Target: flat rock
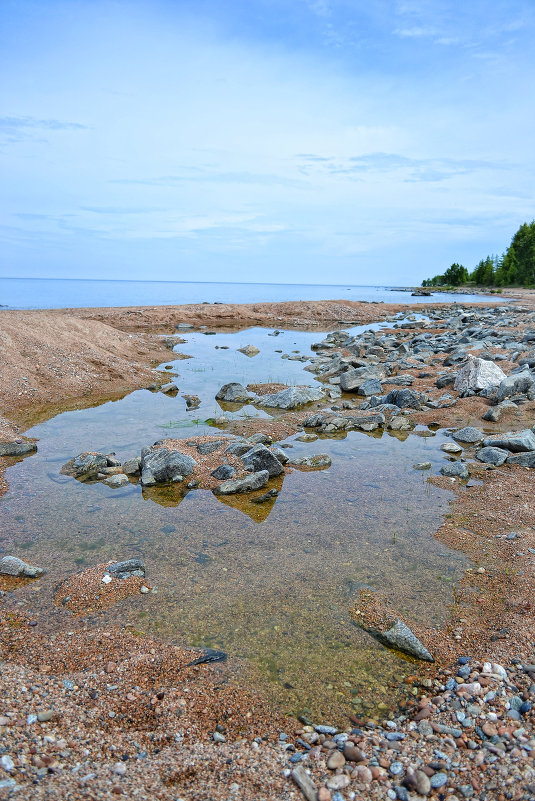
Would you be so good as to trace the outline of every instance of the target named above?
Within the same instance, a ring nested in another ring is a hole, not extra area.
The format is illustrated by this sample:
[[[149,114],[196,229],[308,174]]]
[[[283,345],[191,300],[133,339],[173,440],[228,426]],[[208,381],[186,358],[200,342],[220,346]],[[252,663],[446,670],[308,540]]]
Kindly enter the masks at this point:
[[[474,427],[468,426],[453,433],[453,438],[457,441],[469,444],[479,443],[484,438],[484,434],[480,431]]]
[[[526,429],[520,432],[508,432],[504,434],[487,437],[483,440],[483,446],[487,446],[501,448],[515,453],[535,451],[535,434],[530,429]]]
[[[20,456],[35,452],[37,449],[37,445],[33,442],[18,442],[15,441],[11,442],[0,443],[0,456]]]
[[[106,567],[106,571],[116,577],[123,579],[133,575],[141,576],[145,576],[145,563],[140,559],[134,558],[114,563]]]
[[[476,392],[485,389],[493,388],[499,386],[506,376],[502,369],[491,361],[469,356],[467,363],[461,369],[457,374],[454,385],[454,389],[461,394],[468,391],[472,391]]]
[[[252,474],[243,479],[228,480],[223,482],[220,486],[213,490],[214,494],[228,495],[229,494],[250,492],[262,488],[268,483],[269,477],[269,473],[266,469]]]
[[[41,568],[33,566],[16,557],[7,555],[0,559],[0,574],[18,577],[24,577],[35,578],[41,576],[45,571]]]
[[[319,387],[297,386],[293,386],[275,393],[266,395],[259,397],[257,403],[270,408],[293,409],[308,403],[319,400],[325,397],[325,390]]]
[[[225,444],[225,440],[220,440],[206,442],[202,442],[197,445],[197,450],[200,455],[207,455],[215,451]]]
[[[455,443],[445,443],[440,446],[442,451],[452,454],[457,454],[462,452],[462,447]]]

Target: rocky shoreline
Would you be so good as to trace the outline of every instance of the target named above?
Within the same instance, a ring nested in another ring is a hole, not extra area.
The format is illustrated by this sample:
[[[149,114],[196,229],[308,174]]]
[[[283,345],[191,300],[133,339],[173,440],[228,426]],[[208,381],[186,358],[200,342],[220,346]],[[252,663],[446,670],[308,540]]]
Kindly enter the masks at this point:
[[[274,404],[274,417],[241,422],[220,420],[227,450],[231,433],[242,451],[234,467],[240,480],[256,475],[273,459],[287,470],[271,441],[283,430],[337,438],[352,430],[385,430],[404,438],[418,426],[449,428],[452,435],[440,474],[429,479],[456,492],[458,501],[436,537],[470,555],[475,563],[460,583],[450,622],[444,631],[415,632],[436,660],[432,666],[415,665],[406,705],[397,716],[378,721],[351,719],[345,732],[329,726],[329,721],[294,721],[278,716],[236,686],[225,700],[228,715],[247,721],[245,728],[229,726],[209,713],[206,701],[194,726],[169,725],[179,705],[177,682],[188,697],[188,675],[160,674],[145,708],[153,716],[147,729],[135,715],[131,724],[141,747],[134,749],[125,740],[126,719],[106,718],[104,694],[138,698],[144,683],[155,680],[151,657],[132,675],[132,662],[138,650],[159,653],[166,645],[129,641],[120,683],[108,679],[121,660],[113,643],[130,634],[101,632],[111,657],[95,666],[87,631],[74,622],[72,637],[56,635],[53,647],[17,609],[13,578],[4,599],[0,680],[5,701],[0,710],[1,750],[0,797],[112,798],[122,794],[138,798],[306,799],[310,801],[338,801],[361,798],[380,799],[529,799],[535,797],[535,745],[533,701],[535,694],[534,608],[535,570],[535,514],[531,502],[534,460],[535,371],[535,314],[530,306],[442,306],[420,308],[428,319],[399,322],[396,309],[381,308],[392,327],[354,337],[338,329],[316,344],[305,368],[319,378],[317,397],[286,407]],[[140,456],[132,473],[100,453],[100,480],[143,474],[143,460],[163,450],[172,455],[178,441],[162,441]],[[235,477],[211,479],[224,462],[207,459],[203,475],[151,471],[155,482],[206,480],[214,490]],[[202,455],[208,437],[190,441],[181,457],[201,462],[200,456],[223,455],[223,444]],[[197,666],[194,670],[222,687],[233,685],[224,667]],[[76,698],[100,692],[92,701],[100,710],[91,718],[76,712]],[[134,592],[151,589],[139,575],[116,580],[106,567],[114,582],[129,581]],[[13,427],[4,440],[31,452],[35,446],[13,439]],[[64,649],[63,663],[51,657],[51,647]],[[4,446],[2,461],[23,455]],[[250,402],[256,396],[243,386],[242,402]],[[265,493],[271,474],[266,480],[256,491]]]

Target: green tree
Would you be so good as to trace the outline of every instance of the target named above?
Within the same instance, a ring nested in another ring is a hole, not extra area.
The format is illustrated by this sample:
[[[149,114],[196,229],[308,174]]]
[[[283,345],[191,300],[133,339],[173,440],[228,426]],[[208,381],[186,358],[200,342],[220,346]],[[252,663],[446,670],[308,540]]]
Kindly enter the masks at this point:
[[[443,277],[445,285],[458,286],[467,282],[469,278],[467,269],[462,265],[458,263],[453,263],[445,272]]]

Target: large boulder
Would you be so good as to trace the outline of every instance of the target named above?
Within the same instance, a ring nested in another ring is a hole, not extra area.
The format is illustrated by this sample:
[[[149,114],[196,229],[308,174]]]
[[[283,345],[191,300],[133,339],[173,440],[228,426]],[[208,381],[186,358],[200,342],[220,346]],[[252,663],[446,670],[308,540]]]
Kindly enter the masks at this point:
[[[256,444],[241,457],[245,469],[254,472],[267,470],[270,478],[284,473],[284,468],[281,463],[274,454],[264,444]]]
[[[454,389],[461,394],[471,391],[475,392],[496,387],[506,378],[506,375],[499,366],[490,361],[470,356],[467,362],[457,374],[454,385]]]
[[[160,448],[152,448],[144,450],[142,455],[141,472],[141,483],[145,486],[152,486],[156,484],[180,481],[185,477],[191,475],[196,464],[195,460],[191,456],[183,454],[178,451],[171,451],[166,448],[162,447]]]
[[[17,577],[24,577],[35,578],[41,576],[44,571],[43,569],[30,565],[17,557],[7,555],[0,559],[0,575],[7,575]]]
[[[225,481],[218,487],[213,490],[214,494],[229,495],[229,494],[242,493],[253,491],[262,488],[267,485],[269,478],[269,473],[266,469],[252,474],[243,479],[233,479]]]
[[[509,456],[509,452],[500,448],[492,447],[484,447],[478,450],[475,455],[478,460],[484,463],[499,466],[503,464]]]
[[[499,435],[493,435],[488,437],[483,440],[483,446],[501,448],[515,453],[535,451],[535,434],[530,429],[526,429],[520,432],[510,432]]]
[[[425,395],[408,388],[391,390],[382,400],[382,404],[391,404],[401,408],[412,408],[419,409],[426,399]]]
[[[509,397],[519,394],[526,394],[535,386],[535,379],[529,369],[527,368],[518,373],[511,374],[502,381],[499,386],[494,400],[499,403]]]
[[[221,400],[225,402],[244,403],[250,401],[253,396],[240,383],[232,382],[222,386],[215,396],[217,400]]]
[[[290,410],[311,402],[319,400],[325,397],[325,390],[319,387],[297,386],[293,386],[275,393],[262,396],[258,399],[258,404],[271,408],[277,408]]]
[[[535,451],[531,451],[529,452],[517,453],[509,455],[507,459],[507,464],[513,464],[529,468],[535,468]]]

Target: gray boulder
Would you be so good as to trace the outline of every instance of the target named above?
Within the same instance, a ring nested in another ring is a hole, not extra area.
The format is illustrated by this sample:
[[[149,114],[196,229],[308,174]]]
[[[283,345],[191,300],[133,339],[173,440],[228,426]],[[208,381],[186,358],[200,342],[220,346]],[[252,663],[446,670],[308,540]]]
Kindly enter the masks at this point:
[[[496,402],[499,403],[509,397],[519,394],[526,394],[535,384],[535,380],[532,373],[527,369],[522,370],[524,371],[510,375],[501,382],[496,393],[495,398]]]
[[[475,455],[478,460],[484,463],[498,466],[502,465],[510,454],[509,452],[500,448],[492,447],[484,447],[478,450]]]
[[[176,481],[180,481],[185,477],[191,475],[196,464],[195,460],[188,455],[183,454],[177,451],[171,451],[165,448],[155,448],[143,452],[141,468],[141,483],[146,486],[150,486],[161,483],[166,483]]]
[[[425,402],[425,395],[408,388],[396,389],[392,390],[386,395],[382,401],[385,404],[392,404],[401,408],[412,408],[419,409],[423,402]]]
[[[535,451],[535,434],[530,429],[526,429],[520,432],[510,432],[500,435],[495,435],[488,437],[483,440],[483,446],[501,448],[515,453]]]
[[[461,429],[453,433],[453,437],[456,441],[471,444],[477,443],[484,439],[484,434],[474,427],[469,426]]]
[[[342,391],[349,392],[357,391],[359,387],[363,385],[368,380],[377,380],[379,381],[385,377],[385,371],[383,367],[361,367],[343,372],[340,377],[340,387]]]
[[[319,387],[297,386],[293,386],[275,393],[259,397],[257,403],[268,408],[278,408],[288,410],[296,408],[307,403],[319,400],[325,397],[325,390]]]
[[[389,430],[396,431],[407,431],[411,430],[414,426],[414,424],[407,415],[396,415],[391,417],[387,427]]]
[[[123,463],[122,468],[125,475],[139,475],[141,471],[141,457],[135,457],[128,460]]]
[[[83,453],[75,457],[72,463],[72,471],[75,477],[81,480],[87,480],[96,477],[98,473],[108,466],[107,458],[104,454],[98,453]],[[69,469],[69,463],[66,467]]]
[[[377,394],[381,394],[383,390],[381,382],[377,379],[368,379],[359,385],[356,391],[359,396],[369,397]]]
[[[269,447],[271,451],[282,465],[288,463],[289,457],[285,451],[281,448],[275,445],[276,446]]]
[[[16,557],[7,555],[0,559],[0,574],[18,577],[24,577],[35,578],[41,576],[45,571],[41,568],[33,566]]]
[[[128,477],[123,473],[109,475],[101,482],[112,489],[117,489],[128,485],[129,483]]]
[[[517,453],[513,455],[508,455],[507,464],[514,464],[528,468],[535,468],[535,451],[531,451],[529,452]]]
[[[225,450],[226,454],[236,455],[236,456],[240,457],[251,449],[251,444],[248,442],[241,441],[237,441],[231,442]]]
[[[457,477],[463,479],[468,479],[470,474],[467,467],[465,463],[458,461],[454,461],[456,462],[449,463],[443,466],[440,470],[441,474],[446,477]]]
[[[214,494],[228,495],[230,494],[250,492],[261,488],[267,485],[269,478],[269,474],[267,470],[263,470],[252,474],[243,479],[240,479],[224,481],[221,485],[213,490]]]
[[[240,383],[232,382],[233,383],[228,383],[222,386],[215,396],[217,400],[221,400],[225,402],[236,402],[234,403],[246,402],[252,399],[253,395],[246,390]]]
[[[254,472],[267,470],[269,474],[270,478],[284,473],[284,468],[273,452],[268,449],[264,444],[258,444],[254,446],[241,457],[245,469]]]
[[[454,385],[454,389],[461,394],[470,391],[476,392],[482,390],[497,387],[506,378],[506,374],[494,363],[486,360],[469,356],[467,363],[461,369],[457,374]]]
[[[20,456],[35,452],[38,448],[34,442],[18,442],[14,441],[12,442],[8,442],[0,443],[0,456]]]

